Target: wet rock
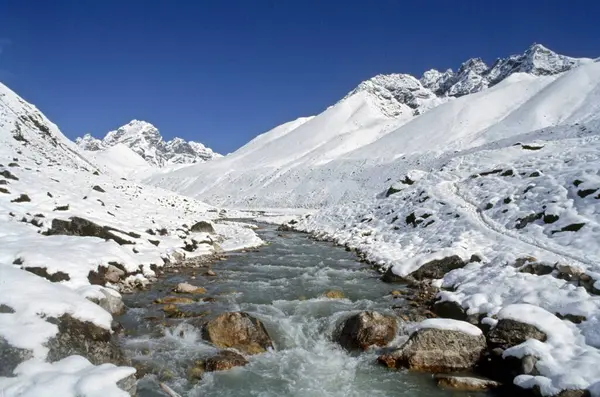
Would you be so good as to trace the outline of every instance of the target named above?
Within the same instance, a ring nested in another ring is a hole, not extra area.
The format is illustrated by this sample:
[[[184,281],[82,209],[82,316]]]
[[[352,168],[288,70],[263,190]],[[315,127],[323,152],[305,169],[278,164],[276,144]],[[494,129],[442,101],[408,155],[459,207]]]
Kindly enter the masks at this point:
[[[7,340],[0,336],[0,377],[6,377],[13,376],[13,371],[20,363],[33,357],[32,351],[15,347],[9,344]]]
[[[51,226],[44,234],[47,235],[60,235],[83,236],[96,237],[107,240],[112,240],[120,245],[131,244],[135,244],[134,242],[124,239],[111,231],[126,234],[128,233],[106,226],[101,226],[95,223],[80,217],[72,217],[67,221],[53,218]]]
[[[500,387],[502,383],[489,379],[476,377],[462,376],[457,376],[442,374],[436,374],[434,377],[437,385],[442,388],[464,391],[483,391]]]
[[[209,269],[205,274],[207,276],[211,276],[213,277],[217,275],[213,270]]]
[[[439,279],[443,278],[445,274],[453,270],[464,267],[466,264],[457,254],[441,259],[428,262],[423,265],[417,270],[408,275],[413,279],[420,281],[426,279]]]
[[[52,282],[68,281],[70,278],[68,274],[60,271],[57,271],[51,274],[47,270],[45,267],[25,267],[23,269],[46,279]]]
[[[323,296],[330,299],[343,299],[344,297],[344,295],[342,291],[336,290],[332,290],[324,293]]]
[[[194,362],[194,364],[188,368],[187,373],[188,380],[193,381],[202,379],[203,376],[205,371],[205,364],[203,361],[197,360],[199,361]]]
[[[486,347],[485,339],[482,333],[477,335],[455,330],[428,328],[422,328],[412,334],[406,343],[397,350],[389,354],[383,355],[378,358],[379,362],[391,368],[406,368],[421,371],[445,373],[470,369],[476,365]]]
[[[205,288],[201,287],[198,287],[185,282],[183,283],[179,283],[174,290],[174,292],[178,293],[199,294],[204,294],[207,292]]]
[[[225,348],[234,348],[246,354],[255,354],[264,352],[269,348],[273,347],[271,339],[261,321],[243,312],[226,312],[209,321],[203,328],[203,338],[218,347]]]
[[[205,221],[199,221],[192,226],[190,230],[193,232],[201,232],[205,233],[214,234],[215,232],[213,225],[209,222]]]
[[[59,331],[57,335],[49,340],[46,345],[49,349],[47,357],[47,360],[51,362],[60,360],[71,355],[80,355],[86,358],[95,365],[106,363],[113,363],[119,365],[127,365],[128,361],[123,354],[115,340],[112,336],[111,332],[90,322],[79,320],[67,314],[65,314],[58,318],[49,318],[48,320],[58,326]]]
[[[496,348],[507,349],[522,343],[529,339],[536,339],[544,342],[547,337],[545,333],[539,330],[535,326],[510,319],[501,319],[493,329],[488,333],[487,340],[489,347],[492,349]]]
[[[217,371],[228,370],[234,367],[246,365],[248,362],[242,355],[236,352],[228,350],[224,350],[213,356],[206,359],[205,364],[205,370],[210,372]]]
[[[347,349],[360,349],[365,350],[372,346],[385,346],[394,339],[397,329],[396,319],[391,316],[383,315],[380,313],[372,311],[364,311],[353,316],[346,320],[340,334],[339,341],[340,345]]]
[[[392,283],[396,283],[405,282],[406,280],[402,277],[395,274],[392,269],[393,267],[394,266],[390,266],[386,271],[381,278],[383,282]]]
[[[398,297],[402,296],[402,291],[396,290],[394,290],[390,292],[390,295],[394,297]]]
[[[154,303],[161,304],[192,304],[196,302],[196,301],[190,298],[185,297],[167,296],[168,297],[160,298],[155,300]]]

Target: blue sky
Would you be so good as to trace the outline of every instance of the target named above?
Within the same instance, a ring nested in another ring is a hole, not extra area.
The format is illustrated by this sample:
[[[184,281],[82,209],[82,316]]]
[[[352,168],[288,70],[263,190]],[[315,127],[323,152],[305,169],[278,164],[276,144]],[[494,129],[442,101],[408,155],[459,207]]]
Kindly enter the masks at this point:
[[[600,57],[600,2],[575,0],[481,2],[477,1],[300,1],[288,0],[190,1],[143,0],[113,1],[71,0],[33,1],[0,0],[0,80],[29,101],[35,104],[72,139],[87,132],[99,137],[134,118],[146,120],[156,125],[166,139],[176,136],[200,141],[223,153],[233,151],[255,136],[279,124],[299,117],[318,113],[339,99],[363,80],[379,73],[403,72],[418,75],[430,68],[456,68],[469,57],[480,56],[489,64],[499,57],[522,52],[535,41],[566,55]]]

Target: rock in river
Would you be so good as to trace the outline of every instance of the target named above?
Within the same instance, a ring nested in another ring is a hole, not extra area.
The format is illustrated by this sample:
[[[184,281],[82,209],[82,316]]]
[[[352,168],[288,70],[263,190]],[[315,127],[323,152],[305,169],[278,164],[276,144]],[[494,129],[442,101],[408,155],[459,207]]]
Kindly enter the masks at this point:
[[[347,319],[342,329],[339,339],[340,345],[347,349],[360,349],[365,350],[372,346],[384,346],[394,339],[396,334],[397,326],[395,318],[372,311],[363,311]]]
[[[486,341],[480,329],[473,325],[462,321],[443,319],[429,319],[419,323],[419,329],[411,335],[407,342],[397,350],[389,354],[383,355],[378,358],[379,362],[391,368],[398,368],[403,367],[414,370],[445,373],[469,369],[475,366],[486,347]]]
[[[236,352],[228,350],[224,350],[209,358],[205,362],[205,371],[218,371],[227,370],[237,366],[245,366],[248,362],[242,355]]]
[[[261,321],[243,312],[225,312],[207,322],[203,328],[203,338],[217,346],[223,348],[234,348],[246,354],[256,354],[264,352],[269,348],[273,347],[271,339]]]

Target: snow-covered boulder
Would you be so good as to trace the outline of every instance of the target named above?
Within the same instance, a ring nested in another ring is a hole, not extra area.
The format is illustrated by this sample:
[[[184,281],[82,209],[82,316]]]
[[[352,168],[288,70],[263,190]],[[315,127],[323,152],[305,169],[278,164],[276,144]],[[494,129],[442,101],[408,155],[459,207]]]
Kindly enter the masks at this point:
[[[473,325],[462,321],[443,319],[428,319],[418,324],[417,330],[411,335],[406,343],[397,350],[389,354],[383,355],[378,358],[379,362],[389,367],[394,368],[404,367],[409,369],[441,373],[465,370],[474,367],[480,359],[486,347],[485,337],[480,329]]]

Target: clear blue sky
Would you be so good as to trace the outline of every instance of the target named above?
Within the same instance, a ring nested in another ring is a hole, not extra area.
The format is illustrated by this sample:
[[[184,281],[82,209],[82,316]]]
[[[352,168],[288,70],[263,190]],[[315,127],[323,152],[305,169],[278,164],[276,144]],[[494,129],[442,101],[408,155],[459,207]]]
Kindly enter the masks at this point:
[[[255,136],[283,122],[319,112],[339,99],[361,81],[379,73],[403,72],[419,75],[428,68],[455,68],[468,57],[479,56],[489,63],[499,56],[522,52],[533,42],[541,43],[558,52],[573,56],[600,57],[600,2],[591,0],[506,1],[346,1],[244,0],[234,1],[100,0],[0,0],[0,80],[37,106],[72,139],[88,131],[98,137],[134,118],[146,120],[156,125],[167,139],[176,136],[200,141],[223,153],[233,151]]]

